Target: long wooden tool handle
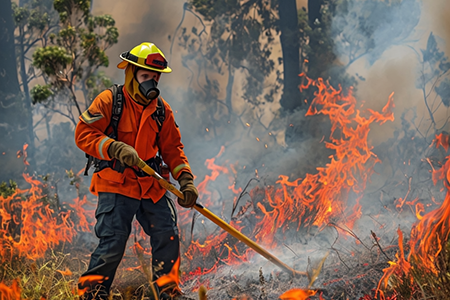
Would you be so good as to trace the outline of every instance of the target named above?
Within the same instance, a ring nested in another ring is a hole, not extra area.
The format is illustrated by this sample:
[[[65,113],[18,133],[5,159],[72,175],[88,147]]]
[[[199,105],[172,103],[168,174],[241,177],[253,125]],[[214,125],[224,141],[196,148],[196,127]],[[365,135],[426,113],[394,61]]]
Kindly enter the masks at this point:
[[[209,210],[201,205],[196,203],[193,208],[196,210],[214,223],[229,233],[234,237],[241,241],[261,255],[276,265],[285,270],[289,272],[293,275],[301,275],[305,276],[308,275],[304,272],[300,272],[293,269],[288,266],[267,251],[234,228]],[[149,175],[155,178],[160,184],[164,188],[168,190],[174,194],[179,198],[184,199],[183,193],[157,173],[149,166],[141,159],[137,166]]]

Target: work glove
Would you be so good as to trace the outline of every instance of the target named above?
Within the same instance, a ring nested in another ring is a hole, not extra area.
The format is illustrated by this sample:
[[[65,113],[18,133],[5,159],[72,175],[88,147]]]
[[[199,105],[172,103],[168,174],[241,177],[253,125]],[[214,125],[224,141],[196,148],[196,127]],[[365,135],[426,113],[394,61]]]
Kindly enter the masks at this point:
[[[183,193],[184,199],[178,198],[178,204],[183,207],[188,208],[190,208],[194,206],[198,197],[198,192],[195,186],[194,187],[193,175],[187,172],[183,172],[178,179],[178,181],[180,185],[180,191]]]
[[[133,166],[137,165],[139,161],[139,156],[136,150],[131,146],[125,143],[118,141],[113,141],[115,142],[111,143],[108,149],[108,153],[110,157],[117,159],[122,165],[123,166],[127,165],[132,167]]]

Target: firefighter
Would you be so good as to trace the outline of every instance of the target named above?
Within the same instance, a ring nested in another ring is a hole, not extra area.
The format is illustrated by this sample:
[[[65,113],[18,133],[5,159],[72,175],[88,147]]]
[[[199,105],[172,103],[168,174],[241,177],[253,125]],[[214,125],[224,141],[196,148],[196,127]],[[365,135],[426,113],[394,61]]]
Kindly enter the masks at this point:
[[[159,95],[158,84],[161,74],[171,72],[164,55],[153,43],[145,42],[120,55],[122,61],[117,67],[125,70],[125,83],[119,92],[124,96],[118,109],[111,89],[105,90],[96,97],[91,105],[80,117],[75,132],[75,140],[78,147],[89,155],[97,159],[96,168],[92,177],[90,191],[99,198],[95,214],[96,219],[95,232],[99,240],[99,244],[92,254],[87,271],[79,278],[78,289],[85,299],[106,299],[108,295],[118,266],[123,256],[134,215],[150,239],[152,254],[153,279],[158,285],[158,280],[179,266],[179,238],[174,204],[156,180],[136,168],[139,157],[160,172],[161,163],[158,152],[173,176],[179,183],[185,199],[178,198],[178,203],[183,207],[188,208],[193,207],[199,194],[194,184],[193,175],[184,151],[179,129],[175,121],[172,109]],[[181,293],[177,283],[173,282],[168,285],[155,287],[161,292],[161,300]],[[163,108],[163,119],[153,116]],[[164,107],[158,107],[158,103],[162,103]],[[117,128],[114,132],[114,119]]]

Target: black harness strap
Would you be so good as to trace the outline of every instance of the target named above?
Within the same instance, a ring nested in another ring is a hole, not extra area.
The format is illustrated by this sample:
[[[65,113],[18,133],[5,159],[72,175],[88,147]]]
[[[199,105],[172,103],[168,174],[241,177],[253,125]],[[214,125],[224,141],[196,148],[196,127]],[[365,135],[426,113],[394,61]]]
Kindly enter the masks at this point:
[[[122,114],[123,108],[123,99],[124,97],[122,87],[115,84],[113,86],[108,89],[111,90],[113,97],[112,115],[109,127],[112,127],[113,131],[111,135],[108,137],[110,137],[116,140],[118,139],[118,125]]]
[[[118,140],[118,127],[120,119],[122,115],[124,97],[122,87],[124,86],[115,84],[108,89],[112,92],[113,97],[112,114],[109,126],[107,127],[106,132],[110,128],[112,128],[112,132],[108,136],[114,140]],[[122,173],[126,169],[115,159],[108,161],[98,159],[86,154],[87,159],[84,175],[88,177],[88,171],[92,165],[95,167],[94,173],[108,167],[112,168],[118,172]],[[163,101],[159,96],[156,110],[151,116],[156,122],[158,127],[158,131],[156,135],[156,141],[158,144],[159,137],[165,118],[165,109]],[[145,162],[152,167],[155,171],[160,172],[162,160],[159,154],[155,157]],[[140,177],[149,176],[140,170],[138,171],[133,168],[138,176]]]

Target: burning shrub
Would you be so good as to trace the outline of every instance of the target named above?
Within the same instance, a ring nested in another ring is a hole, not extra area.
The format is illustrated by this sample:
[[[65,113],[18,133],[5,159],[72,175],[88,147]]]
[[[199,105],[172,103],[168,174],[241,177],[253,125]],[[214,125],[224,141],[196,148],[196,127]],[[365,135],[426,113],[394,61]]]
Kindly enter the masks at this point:
[[[25,257],[31,259],[36,259],[42,257],[47,250],[53,248],[62,242],[71,242],[75,233],[73,224],[70,219],[70,212],[55,212],[45,200],[46,195],[42,194],[42,183],[24,174],[25,180],[32,185],[30,189],[24,190],[17,189],[14,193],[7,197],[0,196],[0,219],[1,223],[0,236],[0,253],[2,262],[18,258]]]
[[[403,249],[403,234],[399,229],[399,253],[395,262],[390,262],[390,267],[384,270],[385,273],[379,284],[379,288],[386,289],[390,284],[390,288],[394,290],[399,299],[447,299],[450,294],[450,242],[448,238],[450,234],[450,156],[447,156],[445,164],[439,169],[433,171],[433,181],[435,185],[440,180],[444,181],[444,186],[447,190],[446,196],[441,206],[422,217],[418,223],[414,225],[411,231],[411,238],[408,244],[410,252],[406,260]],[[439,134],[435,139],[437,147],[441,145],[447,152],[449,145],[449,137],[443,134]],[[384,293],[380,291],[382,299]]]

